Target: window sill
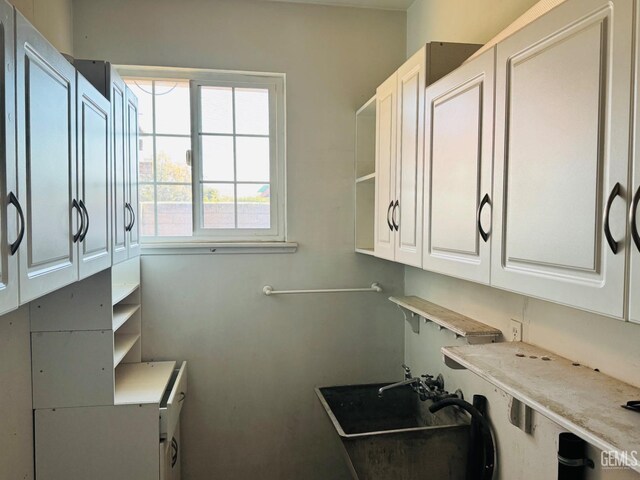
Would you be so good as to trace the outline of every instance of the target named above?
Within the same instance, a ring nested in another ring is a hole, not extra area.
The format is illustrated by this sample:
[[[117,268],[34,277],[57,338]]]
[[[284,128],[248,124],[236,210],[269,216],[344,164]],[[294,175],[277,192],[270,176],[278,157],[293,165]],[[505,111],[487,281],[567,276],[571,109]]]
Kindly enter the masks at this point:
[[[141,249],[141,255],[195,255],[240,254],[272,254],[295,253],[299,245],[295,242],[205,242],[168,242],[164,243],[152,243],[142,244]]]

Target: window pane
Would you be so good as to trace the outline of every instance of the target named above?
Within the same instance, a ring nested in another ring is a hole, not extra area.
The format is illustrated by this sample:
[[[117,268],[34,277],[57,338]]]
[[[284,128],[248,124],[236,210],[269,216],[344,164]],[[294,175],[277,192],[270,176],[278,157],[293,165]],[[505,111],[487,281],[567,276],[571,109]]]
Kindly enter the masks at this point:
[[[153,185],[140,185],[139,192],[140,197],[139,200],[139,211],[141,234],[143,236],[155,236],[155,224],[154,201],[154,190]]]
[[[152,80],[131,79],[126,81],[127,84],[138,99],[138,119],[140,132],[142,133],[152,134],[153,111],[152,110]]]
[[[157,200],[158,236],[190,236],[192,233],[192,193],[190,185],[157,185]]]
[[[238,228],[270,228],[270,184],[237,184],[237,198]]]
[[[262,181],[267,182],[270,180],[269,143],[269,138],[253,137],[236,137],[237,173],[237,181]]]
[[[177,81],[155,81],[155,105],[156,133],[161,134],[179,134],[190,135],[190,110],[189,83]]]
[[[139,140],[142,146],[139,158],[139,182],[154,182],[153,163],[153,137],[139,137]]]
[[[234,181],[234,156],[233,137],[229,136],[202,136],[202,179],[206,181]]]
[[[235,228],[234,186],[230,184],[202,184],[203,210],[203,224],[204,228]]]
[[[233,132],[232,88],[216,87],[201,87],[201,115],[202,131],[206,133],[218,133],[229,134]]]
[[[191,147],[190,138],[170,137],[164,137],[158,136],[156,139],[156,163],[158,172],[157,179],[158,182],[166,182],[191,183],[191,168],[187,163],[187,152]]]
[[[266,89],[259,89],[235,88],[236,128],[236,133],[241,134],[246,134],[269,135],[269,91]]]

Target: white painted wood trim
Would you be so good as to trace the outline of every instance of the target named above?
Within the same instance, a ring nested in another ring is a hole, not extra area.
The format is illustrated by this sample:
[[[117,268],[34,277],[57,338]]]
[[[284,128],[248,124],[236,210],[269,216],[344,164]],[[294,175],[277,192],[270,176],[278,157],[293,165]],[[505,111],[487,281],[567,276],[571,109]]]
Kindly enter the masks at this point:
[[[294,242],[213,242],[209,243],[197,242],[185,242],[177,243],[172,242],[170,243],[153,243],[143,244],[141,255],[173,255],[178,254],[191,255],[214,254],[236,254],[295,253],[298,247],[298,243]]]

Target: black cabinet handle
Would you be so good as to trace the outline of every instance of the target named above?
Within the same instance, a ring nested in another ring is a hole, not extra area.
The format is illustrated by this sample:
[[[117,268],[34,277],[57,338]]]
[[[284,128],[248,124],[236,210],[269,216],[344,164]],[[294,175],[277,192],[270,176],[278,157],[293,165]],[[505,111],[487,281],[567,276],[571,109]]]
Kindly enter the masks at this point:
[[[125,207],[127,208],[130,213],[131,217],[131,221],[129,225],[125,226],[125,231],[129,231],[128,232],[132,230],[134,225],[135,225],[136,217],[133,209],[130,203],[126,202],[128,203],[125,203]]]
[[[79,238],[79,242],[83,242],[89,230],[90,222],[89,214],[87,209],[86,206],[82,200],[79,201],[79,206],[81,209],[83,213],[86,218],[86,224],[84,230],[81,234]]]
[[[611,192],[607,201],[605,209],[604,226],[604,231],[606,239],[614,255],[618,253],[619,246],[619,242],[615,241],[611,233],[610,228],[609,220],[611,207],[615,199],[620,193],[620,183],[616,183],[613,188]]]
[[[77,243],[84,229],[84,216],[81,208],[77,200],[75,198],[72,203],[72,211],[75,207],[80,215],[80,225],[78,231],[73,236],[73,243]]]
[[[19,217],[20,225],[18,236],[15,242],[10,244],[10,254],[13,256],[17,251],[23,239],[25,231],[25,220],[23,211],[21,206],[17,198],[13,192],[9,192],[9,203],[13,205],[16,209]]]
[[[390,230],[393,231],[394,229],[394,228],[390,220],[390,212],[392,208],[394,203],[392,199],[388,207],[387,214],[387,223]]]
[[[631,231],[633,240],[637,248],[640,252],[640,235],[638,231],[637,222],[637,217],[638,205],[640,202],[640,188],[639,186],[633,198],[630,215]]]
[[[177,440],[176,440],[174,436],[171,441],[172,450],[171,463],[171,468],[174,468],[177,462],[178,456],[179,448]]]
[[[132,230],[135,225],[136,221],[136,217],[134,209],[132,207],[131,203],[128,203],[129,207],[132,217],[131,226],[130,224],[129,231],[133,231]]]
[[[391,216],[394,229],[397,231],[399,230],[399,223],[396,223],[396,209],[400,208],[399,207],[399,202],[397,199],[393,207],[392,216]]]
[[[129,231],[130,223],[125,223],[125,232],[127,232]],[[124,207],[127,212],[129,212],[128,202],[125,202]]]
[[[477,213],[477,227],[480,234],[484,242],[487,242],[489,238],[489,233],[484,231],[481,221],[481,216],[483,209],[486,204],[490,204],[490,198],[488,194],[485,194],[478,208]]]

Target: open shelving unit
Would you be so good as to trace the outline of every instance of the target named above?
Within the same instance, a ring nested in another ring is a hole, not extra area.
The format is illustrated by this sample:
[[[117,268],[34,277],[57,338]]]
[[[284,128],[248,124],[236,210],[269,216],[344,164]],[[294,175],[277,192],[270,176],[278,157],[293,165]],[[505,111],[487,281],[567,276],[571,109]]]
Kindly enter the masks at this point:
[[[133,283],[128,283],[126,284],[121,284],[113,285],[112,290],[112,305],[114,306],[118,304],[125,299],[139,288],[139,284]]]
[[[118,391],[119,372],[126,364],[139,364],[141,360],[141,299],[139,262],[130,263],[126,262],[113,266],[111,292],[112,298],[112,324],[114,345],[113,366],[115,370],[114,387]]]
[[[140,304],[116,304],[113,308],[113,330],[116,331],[136,313],[140,308]]]
[[[638,449],[640,442],[640,414],[620,407],[629,401],[640,400],[640,389],[536,346],[521,342],[504,342],[492,344],[446,347],[442,348],[445,364],[453,369],[467,369],[505,392],[513,398],[603,451],[630,452]],[[631,463],[630,467],[640,473],[640,463]]]
[[[374,255],[374,249],[375,188],[376,184],[375,155],[376,109],[376,100],[375,95],[356,112],[356,145],[355,168],[355,251],[363,254]]]

